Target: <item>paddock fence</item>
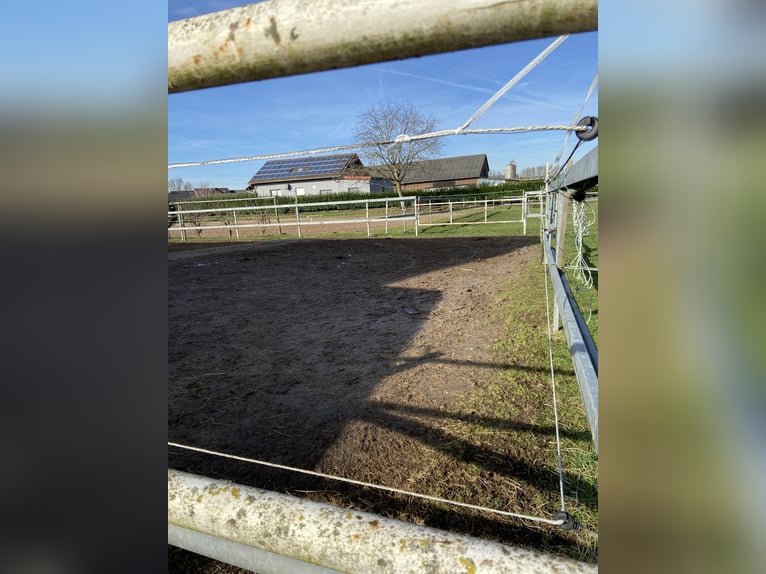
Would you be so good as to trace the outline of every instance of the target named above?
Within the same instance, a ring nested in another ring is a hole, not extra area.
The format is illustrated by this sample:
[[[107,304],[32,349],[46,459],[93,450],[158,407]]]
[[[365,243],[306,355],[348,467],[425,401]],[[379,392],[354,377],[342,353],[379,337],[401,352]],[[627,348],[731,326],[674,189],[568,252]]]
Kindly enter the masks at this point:
[[[173,210],[168,210],[168,238],[185,241],[192,237],[241,239],[247,236],[274,234],[283,235],[289,232],[301,238],[313,229],[321,233],[329,231],[365,231],[368,238],[377,232],[386,235],[395,228],[407,233],[408,227],[417,235],[416,196],[383,198],[287,204],[259,205]]]
[[[598,29],[598,0],[523,0],[519,2],[496,2],[492,0],[456,0],[452,2],[404,2],[392,11],[390,2],[377,0],[361,3],[320,0],[307,11],[303,1],[270,0],[168,24],[168,93],[178,92],[445,52]],[[355,516],[351,511],[335,507],[317,509],[317,526],[303,539],[280,535],[286,511],[272,502],[276,494],[201,477],[187,476],[168,470],[168,543],[205,555],[265,572],[367,571],[372,572],[595,572],[598,566],[517,548],[492,545],[487,541],[436,531],[425,533],[418,525],[392,520],[386,545],[374,538],[362,539],[361,552],[347,552],[354,535],[341,546],[329,533],[347,534],[340,517]],[[295,204],[293,212],[274,210],[275,221],[269,220],[273,206],[181,210],[168,213],[169,235],[178,233],[184,241],[190,233],[240,237],[244,230],[293,228],[298,236],[327,223],[309,209],[312,204]],[[348,203],[347,209],[355,212],[339,217],[343,225],[364,225],[370,234],[375,225],[414,225],[417,233],[419,218],[417,199],[411,196],[411,212],[402,198],[384,198],[382,205],[373,207],[373,199]],[[502,89],[458,129],[431,134],[398,136],[397,141],[412,141],[417,138],[476,133],[466,128],[502,94]],[[243,509],[236,505],[246,491],[245,501],[264,510],[246,514],[253,525],[263,518],[265,530],[238,530]],[[389,528],[386,517],[371,515],[365,534]],[[564,509],[552,519],[525,517],[565,528]],[[542,128],[495,129],[494,133],[514,133]],[[283,502],[292,510],[304,502],[292,498]],[[556,299],[566,312],[569,308],[557,289]],[[551,251],[549,235],[544,240],[546,255]],[[569,345],[575,361],[579,344]],[[204,165],[238,160],[196,162]],[[265,537],[279,543],[274,547],[265,543]],[[262,23],[271,23],[265,35]],[[585,408],[598,407],[596,400]],[[564,125],[570,131],[582,129]],[[362,561],[374,555],[374,562]]]

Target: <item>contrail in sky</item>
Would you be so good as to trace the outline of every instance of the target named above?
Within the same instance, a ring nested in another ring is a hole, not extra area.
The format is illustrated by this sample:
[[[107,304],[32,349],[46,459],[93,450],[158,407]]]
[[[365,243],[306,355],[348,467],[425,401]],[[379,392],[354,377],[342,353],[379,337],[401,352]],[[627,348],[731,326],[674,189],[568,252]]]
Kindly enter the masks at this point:
[[[472,85],[462,84],[432,77],[409,73],[380,67],[375,67],[374,69],[392,74],[400,75],[413,78],[458,88],[490,94],[494,94],[495,90],[480,87]],[[505,94],[505,97],[526,103],[538,105],[544,102],[513,94]]]

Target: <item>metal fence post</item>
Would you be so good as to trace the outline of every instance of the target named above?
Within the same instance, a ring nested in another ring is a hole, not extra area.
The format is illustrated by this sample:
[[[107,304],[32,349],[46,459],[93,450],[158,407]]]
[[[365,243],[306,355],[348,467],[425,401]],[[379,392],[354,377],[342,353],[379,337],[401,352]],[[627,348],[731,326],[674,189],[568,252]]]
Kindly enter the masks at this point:
[[[419,212],[418,197],[416,196],[414,201],[415,223],[415,237],[418,237],[419,233]]]
[[[559,207],[558,212],[557,238],[556,257],[556,264],[559,270],[563,270],[564,266],[564,245],[566,232],[568,213],[568,209],[569,203],[566,197],[562,193],[558,193],[558,203]]]
[[[522,212],[523,230],[523,234],[526,235],[527,233],[527,192],[524,192],[522,198]]]

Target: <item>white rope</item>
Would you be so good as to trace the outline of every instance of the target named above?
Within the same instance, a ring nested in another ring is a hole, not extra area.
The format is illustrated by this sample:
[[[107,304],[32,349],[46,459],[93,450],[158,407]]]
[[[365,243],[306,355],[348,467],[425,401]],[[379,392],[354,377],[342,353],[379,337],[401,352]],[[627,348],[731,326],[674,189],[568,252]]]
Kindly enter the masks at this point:
[[[461,130],[465,129],[474,121],[482,115],[501,97],[541,62],[556,48],[567,39],[569,35],[560,36],[544,50],[524,68],[519,72],[478,109],[461,127]]]
[[[564,523],[564,520],[554,520],[483,507],[412,492],[399,489],[355,480],[322,473],[259,460],[180,444],[168,441],[168,446],[174,447],[221,457],[304,474],[308,475],[347,483],[355,485],[423,499],[427,500],[511,517],[558,526]]]
[[[585,287],[590,289],[593,285],[592,268],[588,264],[583,255],[583,240],[584,236],[588,235],[590,229],[595,222],[596,214],[592,207],[588,206],[585,201],[581,202],[573,201],[572,216],[573,226],[575,230],[575,237],[576,257],[566,266],[575,271],[574,275]],[[591,211],[592,216],[589,221],[587,214],[587,210]]]
[[[411,136],[405,134],[399,135],[394,141],[385,141],[360,143],[289,152],[251,156],[203,161],[168,164],[168,169],[214,165],[230,163],[275,159],[366,148],[414,141],[456,135],[483,134],[501,134],[524,133],[539,131],[588,131],[588,126],[549,125],[545,126],[512,127],[507,128],[457,129],[444,130]]]
[[[583,102],[574,117],[571,123],[574,124],[578,121],[583,110],[587,102],[588,102],[598,83],[598,72],[596,72],[592,81],[589,89]],[[554,170],[562,156],[567,143],[573,132],[569,131],[566,135],[563,144],[554,161]]]
[[[544,274],[546,309],[549,355],[552,388],[555,429],[557,448],[557,459],[559,475],[561,504],[561,510],[566,511],[564,495],[564,484],[560,436],[556,393],[552,335],[548,286],[548,264],[544,263]]]

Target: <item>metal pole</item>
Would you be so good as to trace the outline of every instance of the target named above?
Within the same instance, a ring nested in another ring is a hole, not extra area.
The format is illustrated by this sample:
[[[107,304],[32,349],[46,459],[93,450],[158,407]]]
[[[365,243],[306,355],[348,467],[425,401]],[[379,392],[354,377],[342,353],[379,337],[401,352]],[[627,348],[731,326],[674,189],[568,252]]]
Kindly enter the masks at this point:
[[[563,194],[559,193],[558,196],[559,205],[558,216],[557,237],[556,258],[556,265],[559,270],[563,270],[564,266],[564,245],[567,223],[569,202]]]
[[[387,199],[384,203],[385,207],[385,235],[388,235],[388,217],[389,203]]]
[[[555,226],[557,230],[557,241],[558,239],[558,219],[560,216],[560,195],[556,195],[555,201],[553,200],[550,201],[551,209],[551,227]],[[553,314],[553,332],[558,332],[560,329],[559,317],[560,319],[560,310],[559,299],[554,297]],[[553,257],[549,257],[549,263],[555,264],[557,271],[559,270],[558,261],[559,255],[561,251],[557,249]]]
[[[368,0],[364,2],[349,2],[345,0],[312,0],[309,6],[304,0],[271,0],[173,22],[168,25],[168,89],[170,93],[381,62],[558,35],[596,30],[598,26],[598,0],[517,0],[513,2],[498,2],[494,0],[453,0],[449,2],[416,2],[400,0]]]
[[[366,221],[367,231],[367,237],[371,236],[370,222],[369,209],[369,202],[365,202]]]
[[[565,276],[556,267],[552,262],[553,257],[548,240],[543,247],[550,255],[549,269],[554,292],[555,307],[561,309],[561,315],[565,334],[592,435],[595,449],[598,454],[598,352],[586,323],[580,312]]]
[[[235,228],[236,238],[240,240],[239,229],[237,219],[237,211],[232,209]]]
[[[235,543],[237,555],[252,558],[245,567],[264,574],[278,572],[262,562],[265,557],[279,557],[291,572],[316,572],[316,567],[344,572],[395,573],[452,572],[471,572],[517,574],[537,572],[556,572],[563,574],[597,571],[597,566],[476,538],[408,523],[369,513],[346,509],[285,495],[168,469],[168,509],[169,543],[221,560],[231,559],[230,548],[220,548],[219,540]],[[182,538],[185,531],[208,535]]]
[[[414,201],[415,226],[415,237],[418,237],[419,233],[419,211],[418,198],[416,197]]]
[[[180,527],[173,524],[168,524],[168,544],[194,552],[222,562],[262,574],[339,574],[337,570],[325,568],[272,553],[255,547],[241,544],[200,532]]]

